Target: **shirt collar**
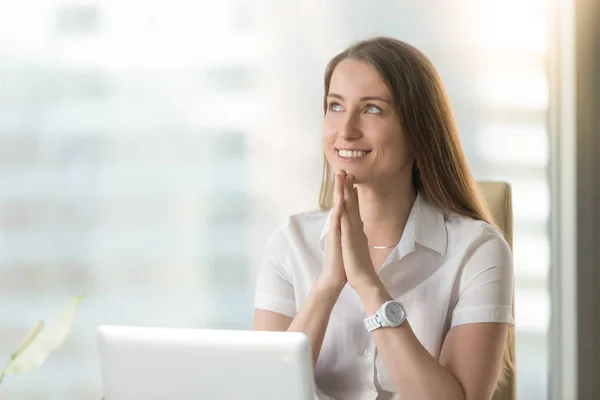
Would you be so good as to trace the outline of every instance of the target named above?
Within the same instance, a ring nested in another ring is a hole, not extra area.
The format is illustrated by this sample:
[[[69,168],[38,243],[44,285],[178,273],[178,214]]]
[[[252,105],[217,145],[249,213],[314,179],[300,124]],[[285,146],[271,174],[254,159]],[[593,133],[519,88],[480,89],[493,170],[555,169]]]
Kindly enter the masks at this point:
[[[418,193],[414,202],[410,213],[401,239],[395,250],[399,251],[401,257],[411,252],[415,251],[415,243],[422,245],[435,251],[444,257],[447,249],[447,237],[444,214],[428,201],[424,195]],[[328,231],[331,214],[331,210],[327,217],[326,223],[321,232],[319,243],[322,250],[325,250],[325,238]]]

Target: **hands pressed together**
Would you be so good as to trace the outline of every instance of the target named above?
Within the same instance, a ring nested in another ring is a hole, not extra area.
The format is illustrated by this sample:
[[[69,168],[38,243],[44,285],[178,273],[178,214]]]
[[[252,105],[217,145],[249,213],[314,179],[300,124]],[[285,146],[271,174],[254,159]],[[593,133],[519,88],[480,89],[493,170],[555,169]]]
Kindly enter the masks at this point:
[[[347,282],[353,289],[357,290],[361,287],[366,287],[379,284],[380,280],[374,268],[369,252],[368,241],[363,229],[363,224],[360,214],[357,190],[354,186],[354,176],[341,171],[335,174],[334,195],[334,202],[331,214],[325,249],[325,261],[321,275],[319,279],[319,284],[328,287],[341,289]]]

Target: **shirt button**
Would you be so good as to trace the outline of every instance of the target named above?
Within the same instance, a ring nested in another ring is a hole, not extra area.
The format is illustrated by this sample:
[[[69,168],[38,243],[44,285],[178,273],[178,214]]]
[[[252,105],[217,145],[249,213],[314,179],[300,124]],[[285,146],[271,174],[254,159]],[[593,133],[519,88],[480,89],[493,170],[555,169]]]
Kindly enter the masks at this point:
[[[366,350],[364,353],[365,356],[368,357],[371,355],[371,350]]]

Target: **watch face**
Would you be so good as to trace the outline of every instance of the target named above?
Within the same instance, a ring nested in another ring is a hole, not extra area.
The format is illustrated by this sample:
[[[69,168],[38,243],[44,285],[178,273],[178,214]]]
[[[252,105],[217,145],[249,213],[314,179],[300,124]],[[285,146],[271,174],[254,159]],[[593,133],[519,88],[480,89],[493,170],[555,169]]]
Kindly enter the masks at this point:
[[[404,310],[400,304],[396,302],[390,302],[386,307],[385,311],[385,315],[389,320],[393,324],[399,324],[403,321],[405,314]]]

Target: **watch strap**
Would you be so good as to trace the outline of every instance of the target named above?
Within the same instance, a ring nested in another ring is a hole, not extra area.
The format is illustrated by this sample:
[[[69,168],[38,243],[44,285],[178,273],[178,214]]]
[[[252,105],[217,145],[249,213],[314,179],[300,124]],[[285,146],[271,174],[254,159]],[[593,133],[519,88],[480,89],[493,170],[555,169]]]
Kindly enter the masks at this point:
[[[372,332],[374,330],[382,327],[383,326],[382,322],[379,317],[378,313],[364,319],[365,326],[368,332]]]

